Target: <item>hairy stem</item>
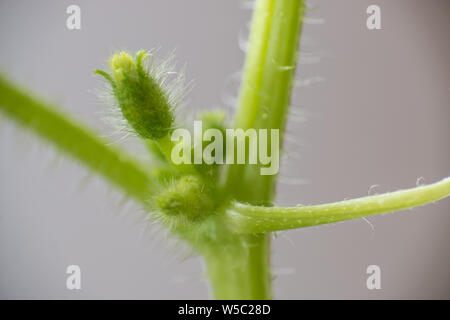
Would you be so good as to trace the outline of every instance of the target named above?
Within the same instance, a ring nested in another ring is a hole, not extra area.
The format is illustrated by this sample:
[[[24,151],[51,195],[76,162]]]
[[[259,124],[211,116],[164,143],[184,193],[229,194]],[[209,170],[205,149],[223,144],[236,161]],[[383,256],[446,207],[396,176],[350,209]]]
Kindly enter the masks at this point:
[[[257,235],[245,235],[240,237],[230,244],[214,246],[203,255],[207,265],[207,271],[212,287],[213,296],[217,299],[268,299],[270,291],[270,279],[265,278],[269,276],[267,262],[269,258],[269,254],[268,245],[261,245],[261,242],[267,242],[268,238],[263,234]]]
[[[278,129],[281,141],[282,141],[294,78],[304,11],[304,0],[258,0],[255,9],[249,43],[249,49],[243,75],[239,100],[239,105],[234,126],[244,129],[252,128],[259,129]],[[235,165],[229,167],[227,179],[228,191],[233,194],[238,200],[266,205],[271,205],[274,195],[275,175],[260,175],[259,166],[251,165]]]
[[[97,137],[94,133],[65,115],[59,112],[53,107],[28,94],[8,81],[4,76],[0,75],[0,111],[21,125],[27,128],[54,145],[59,149],[101,175],[122,189],[129,195],[145,204],[151,189],[151,178],[150,174],[123,152],[107,145],[107,142]]]
[[[240,93],[239,106],[235,121],[235,127],[245,129],[254,128],[279,129],[281,137],[284,129],[287,109],[289,104],[298,48],[304,4],[304,0],[257,0],[253,16],[249,44]],[[221,256],[206,257],[207,264],[215,296],[224,299],[271,299],[270,250],[270,234],[250,234],[240,237],[239,246],[244,246],[247,250],[245,255],[236,255],[233,265],[234,274],[243,275],[243,279],[234,282],[226,278],[229,266],[227,263],[220,263]],[[227,170],[225,190],[231,197],[240,201],[256,204],[270,205],[274,195],[275,176],[260,176],[259,166],[239,165],[230,165]],[[217,274],[223,274],[225,278],[216,277]]]
[[[450,196],[450,177],[433,184],[379,195],[375,195],[333,203],[309,206],[291,207],[262,207],[236,203],[228,212],[229,217],[234,230],[239,233],[253,233],[268,232],[306,227],[332,223],[364,217],[373,215],[377,215],[411,208],[433,202],[446,197]]]

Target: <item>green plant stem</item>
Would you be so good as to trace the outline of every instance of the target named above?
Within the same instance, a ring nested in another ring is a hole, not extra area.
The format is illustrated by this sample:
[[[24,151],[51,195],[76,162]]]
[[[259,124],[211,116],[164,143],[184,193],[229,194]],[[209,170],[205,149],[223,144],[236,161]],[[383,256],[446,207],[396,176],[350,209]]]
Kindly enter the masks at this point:
[[[107,142],[99,138],[91,131],[55,109],[47,103],[35,98],[11,83],[5,77],[0,74],[0,112],[11,118],[19,124],[24,126],[54,145],[60,150],[71,156],[92,170],[99,173],[108,180],[118,186],[129,195],[145,204],[152,189],[151,175],[125,153],[107,145]]]
[[[169,135],[166,135],[160,139],[155,141],[156,145],[159,147],[160,151],[164,156],[167,162],[171,162],[171,153],[173,146],[172,142]]]
[[[238,109],[234,127],[246,129],[250,128],[261,129],[279,129],[280,142],[282,141],[294,78],[304,11],[304,0],[259,0],[256,4],[249,43],[249,49],[242,81]],[[263,205],[272,205],[276,175],[261,175],[259,166],[251,165],[234,165],[229,167],[227,179],[228,189],[240,201]]]
[[[433,202],[441,199],[450,196],[450,177],[433,184],[413,188],[379,195],[375,195],[333,203],[309,206],[285,207],[264,207],[248,205],[236,203],[228,212],[229,217],[234,230],[239,233],[253,233],[268,232],[313,226],[360,218],[373,215],[377,215],[411,208]]]
[[[244,129],[255,128],[279,129],[281,138],[284,129],[294,74],[303,14],[304,0],[257,0],[253,16],[249,44],[240,93],[239,106],[235,121],[235,127]],[[223,255],[205,257],[213,288],[216,298],[229,299],[271,299],[270,250],[270,234],[249,234],[239,238],[235,245],[228,246],[228,250],[235,252],[241,247],[246,248],[246,255],[235,255],[233,259],[233,274],[240,275],[236,281],[219,276],[229,274],[229,263],[220,263]],[[225,187],[227,194],[240,201],[254,204],[271,205],[274,194],[275,176],[261,176],[258,166],[234,165],[228,167]]]
[[[269,240],[264,234],[258,235],[245,235],[226,245],[222,243],[211,247],[203,256],[206,262],[208,277],[212,286],[212,290],[213,294],[216,299],[268,299],[270,291],[270,282],[267,262],[269,258],[269,251],[265,249],[270,245],[261,245],[261,242],[266,242]]]

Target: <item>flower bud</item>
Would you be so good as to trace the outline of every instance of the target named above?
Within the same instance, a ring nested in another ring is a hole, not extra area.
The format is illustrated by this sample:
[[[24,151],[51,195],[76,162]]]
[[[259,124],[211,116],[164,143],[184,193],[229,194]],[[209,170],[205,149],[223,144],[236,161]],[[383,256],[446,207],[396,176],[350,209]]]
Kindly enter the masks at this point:
[[[191,221],[195,221],[200,220],[213,212],[213,201],[211,200],[211,196],[200,178],[193,176],[183,176],[169,185],[167,188],[157,195],[154,199],[156,206],[162,213],[168,217],[183,216]]]
[[[123,116],[138,136],[149,139],[157,140],[167,135],[172,128],[174,120],[173,111],[173,106],[170,105],[168,95],[164,90],[156,77],[152,76],[150,71],[143,66],[143,62],[148,56],[145,51],[139,51],[134,59],[128,52],[121,52],[112,56],[109,62],[109,65],[111,74],[98,70],[94,72],[105,77],[111,84],[115,98]]]

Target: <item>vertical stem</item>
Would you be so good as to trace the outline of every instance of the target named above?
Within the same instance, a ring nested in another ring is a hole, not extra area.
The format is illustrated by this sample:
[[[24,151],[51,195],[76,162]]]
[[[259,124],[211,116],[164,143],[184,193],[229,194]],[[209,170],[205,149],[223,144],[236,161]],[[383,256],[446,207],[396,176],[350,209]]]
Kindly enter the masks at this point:
[[[279,129],[280,137],[283,136],[293,81],[304,9],[304,0],[257,0],[252,22],[249,45],[240,92],[239,105],[235,121],[235,127],[244,129],[253,128]],[[240,236],[231,244],[220,250],[216,250],[205,257],[215,297],[223,299],[271,299],[270,278],[270,233]],[[259,166],[252,165],[229,165],[227,172],[225,186],[226,192],[236,199],[248,203],[270,206],[274,196],[275,176],[260,176]]]
[[[244,129],[255,128],[278,129],[282,141],[294,78],[298,47],[304,10],[304,0],[258,0],[253,17],[247,59],[245,64],[239,99],[239,106],[235,121],[235,127]],[[227,190],[239,200],[262,205],[271,205],[274,194],[275,176],[262,176],[259,172],[259,166],[251,165],[232,165],[228,167],[227,178]]]
[[[205,253],[203,253],[207,266],[208,277],[212,286],[212,291],[216,299],[270,299],[270,288],[269,251],[270,243],[267,236],[263,234],[241,236],[225,246],[223,244],[213,247]]]

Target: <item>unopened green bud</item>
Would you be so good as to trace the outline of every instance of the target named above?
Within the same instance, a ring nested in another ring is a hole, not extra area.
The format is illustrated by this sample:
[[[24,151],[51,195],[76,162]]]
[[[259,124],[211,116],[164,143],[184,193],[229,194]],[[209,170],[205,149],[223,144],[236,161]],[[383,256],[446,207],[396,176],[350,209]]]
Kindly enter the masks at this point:
[[[167,135],[172,128],[174,120],[173,109],[169,102],[168,95],[161,86],[157,79],[143,66],[144,61],[147,57],[146,51],[139,51],[134,58],[128,52],[121,52],[112,56],[109,62],[109,65],[111,74],[98,70],[94,72],[103,76],[111,83],[114,95],[121,110],[123,116],[138,135],[144,138],[157,140]]]
[[[184,176],[175,181],[155,197],[155,203],[157,208],[166,216],[183,216],[191,221],[195,221],[207,216],[213,211],[213,202],[209,193],[199,177],[192,176]]]

